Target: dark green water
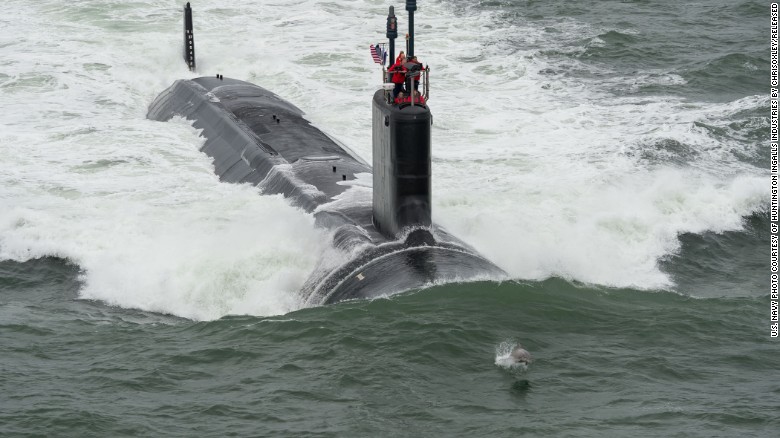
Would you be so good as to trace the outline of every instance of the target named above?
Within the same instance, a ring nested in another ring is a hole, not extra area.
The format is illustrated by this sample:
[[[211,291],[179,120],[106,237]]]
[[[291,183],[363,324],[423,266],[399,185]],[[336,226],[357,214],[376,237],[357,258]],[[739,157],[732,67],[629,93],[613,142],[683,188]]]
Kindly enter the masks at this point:
[[[775,437],[780,424],[778,343],[769,337],[769,219],[764,210],[745,217],[743,230],[680,234],[680,250],[657,261],[675,284],[667,290],[616,289],[561,280],[491,282],[444,285],[369,302],[356,301],[269,317],[235,316],[201,322],[80,299],[81,268],[62,258],[48,257],[22,262],[0,261],[0,436],[540,436]],[[701,124],[715,138],[732,145],[727,155],[755,174],[768,167],[768,5],[751,1],[682,3],[647,1],[528,1],[454,2],[458,15],[467,18],[482,11],[500,12],[497,29],[513,24],[521,31],[495,41],[498,51],[532,51],[531,58],[545,60],[547,80],[598,91],[608,98],[671,96],[687,102],[744,103]],[[697,145],[666,142],[631,151],[644,166],[696,166],[707,153]],[[532,353],[536,361],[526,371],[496,365],[497,358],[518,341]],[[631,82],[633,77],[672,79]]]
[[[201,323],[77,300],[76,268],[54,258],[21,264],[2,263],[2,288],[3,401],[1,421],[4,434],[174,436],[212,435],[403,436],[507,436],[524,433],[534,436],[733,436],[735,429],[749,436],[771,436],[777,420],[776,346],[766,334],[766,297],[690,298],[673,293],[579,287],[554,278],[540,283],[482,283],[444,286],[370,302],[350,302],[267,318],[239,316]],[[494,365],[500,343],[520,341],[537,356],[527,373]]]
[[[573,2],[553,1],[506,1],[456,2],[465,14],[478,10],[499,10],[505,21],[495,23],[501,28],[508,22],[538,26],[545,32],[541,36],[519,26],[516,34],[507,35],[505,42],[509,49],[538,49],[538,56],[559,61],[562,70],[553,72],[559,75],[593,79],[617,94],[662,95],[683,96],[699,101],[729,101],[756,94],[765,95],[768,91],[769,63],[769,6],[757,1],[670,2],[647,0],[619,0],[607,1],[589,0]],[[648,73],[659,76],[674,74],[681,76],[686,82],[631,86],[625,82],[616,88],[611,80]]]

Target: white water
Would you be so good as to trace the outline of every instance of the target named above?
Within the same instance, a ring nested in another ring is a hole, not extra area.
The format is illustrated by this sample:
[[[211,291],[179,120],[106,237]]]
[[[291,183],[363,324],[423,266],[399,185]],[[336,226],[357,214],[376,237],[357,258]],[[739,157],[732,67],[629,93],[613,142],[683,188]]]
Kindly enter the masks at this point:
[[[313,219],[278,197],[259,196],[255,188],[220,183],[212,172],[209,158],[197,151],[203,140],[184,120],[161,124],[144,119],[151,99],[178,78],[219,73],[259,84],[281,95],[308,113],[309,119],[370,161],[370,98],[381,76],[368,55],[368,44],[383,40],[386,2],[361,0],[333,3],[311,0],[264,2],[229,0],[194,2],[198,75],[187,72],[181,59],[181,1],[149,0],[130,3],[99,1],[10,0],[0,21],[0,222],[0,259],[24,260],[49,255],[69,258],[84,271],[82,296],[120,306],[164,312],[197,319],[212,319],[227,314],[280,314],[301,306],[295,295],[326,249],[326,234],[313,228]],[[670,98],[614,99],[592,83],[552,80],[539,73],[549,66],[522,50],[508,57],[501,45],[503,35],[523,31],[544,41],[544,32],[521,24],[503,26],[487,13],[471,16],[467,27],[442,1],[419,3],[416,52],[432,69],[431,107],[434,113],[434,219],[518,278],[539,280],[553,275],[598,284],[652,288],[671,286],[670,279],[656,267],[658,258],[678,250],[678,233],[741,229],[741,218],[767,203],[766,177],[726,153],[735,145],[721,143],[693,125],[693,121],[719,119],[763,102],[754,96],[726,104],[686,103]],[[661,139],[674,139],[693,147],[694,158],[684,165],[642,162],[637,152]],[[402,32],[407,22],[400,2],[397,9]],[[641,80],[675,80],[646,73]]]

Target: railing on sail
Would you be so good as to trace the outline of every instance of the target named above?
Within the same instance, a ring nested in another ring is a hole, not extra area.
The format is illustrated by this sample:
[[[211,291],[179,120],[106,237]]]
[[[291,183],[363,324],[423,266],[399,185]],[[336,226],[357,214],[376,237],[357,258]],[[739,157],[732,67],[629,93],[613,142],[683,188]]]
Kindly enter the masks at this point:
[[[399,104],[425,105],[429,99],[429,89],[430,91],[429,77],[430,67],[426,66],[425,68],[418,71],[412,71],[406,72],[405,91],[403,91],[406,95],[409,91],[407,86],[415,81],[409,77],[420,75],[419,83],[422,88],[422,90],[417,98],[410,98],[414,91],[418,91],[420,90],[415,90],[406,97],[410,99]],[[396,104],[392,93],[395,85],[391,82],[386,82],[388,78],[388,73],[392,73],[383,68],[382,73],[383,87],[385,95],[385,99],[388,104]]]

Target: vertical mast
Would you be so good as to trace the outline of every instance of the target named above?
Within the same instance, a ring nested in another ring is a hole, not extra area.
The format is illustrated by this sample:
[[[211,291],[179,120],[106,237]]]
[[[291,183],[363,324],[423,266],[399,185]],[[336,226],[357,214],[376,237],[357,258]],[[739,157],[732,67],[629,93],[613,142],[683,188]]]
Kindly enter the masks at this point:
[[[386,34],[389,41],[389,63],[388,68],[394,64],[395,60],[395,40],[397,37],[397,21],[396,17],[394,13],[394,7],[390,5],[389,12],[387,17]],[[387,83],[391,82],[392,72],[388,71],[385,80]]]
[[[187,64],[190,71],[195,71],[196,66],[195,61],[194,40],[193,29],[192,10],[188,1],[184,8],[184,45],[183,49],[184,59]]]
[[[387,18],[387,25],[386,36],[389,41],[389,50],[390,64],[395,63],[395,40],[398,34],[397,31],[397,21],[396,17],[394,13],[394,7],[390,5],[389,12]]]
[[[411,58],[414,54],[414,12],[417,8],[416,4],[416,0],[406,0],[406,9],[409,13],[409,22],[408,26],[409,32],[409,38],[407,58]]]

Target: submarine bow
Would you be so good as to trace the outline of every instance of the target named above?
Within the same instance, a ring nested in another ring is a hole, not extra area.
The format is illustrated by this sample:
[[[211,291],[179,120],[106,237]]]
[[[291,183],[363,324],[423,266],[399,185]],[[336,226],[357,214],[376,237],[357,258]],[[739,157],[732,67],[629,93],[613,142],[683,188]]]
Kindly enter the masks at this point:
[[[271,92],[256,85],[219,75],[177,81],[157,97],[149,107],[147,118],[164,122],[177,115],[190,120],[206,139],[201,150],[213,159],[215,173],[225,182],[253,184],[265,194],[282,194],[294,204],[314,216],[316,225],[331,230],[337,257],[323,260],[306,282],[301,292],[307,304],[323,304],[358,298],[373,298],[445,282],[503,278],[505,273],[466,244],[431,222],[430,181],[430,138],[431,114],[427,105],[394,103],[387,90],[378,90],[372,99],[373,167],[347,148],[312,125],[300,109]],[[370,177],[374,183],[370,192],[365,183]]]

